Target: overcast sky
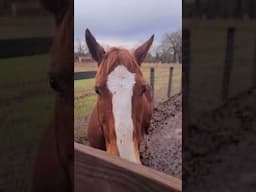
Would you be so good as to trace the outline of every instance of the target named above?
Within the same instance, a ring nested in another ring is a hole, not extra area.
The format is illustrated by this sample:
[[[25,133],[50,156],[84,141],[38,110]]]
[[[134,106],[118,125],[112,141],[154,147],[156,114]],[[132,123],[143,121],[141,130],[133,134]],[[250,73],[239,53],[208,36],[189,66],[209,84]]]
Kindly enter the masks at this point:
[[[140,43],[145,41],[153,34],[155,34],[155,40],[154,45],[156,46],[159,42],[163,34],[167,32],[173,32],[181,29],[181,0],[75,0],[75,41],[79,39],[84,41],[84,33],[86,28],[89,28],[99,42],[103,44],[107,44],[111,46],[121,46],[129,48],[133,48]]]

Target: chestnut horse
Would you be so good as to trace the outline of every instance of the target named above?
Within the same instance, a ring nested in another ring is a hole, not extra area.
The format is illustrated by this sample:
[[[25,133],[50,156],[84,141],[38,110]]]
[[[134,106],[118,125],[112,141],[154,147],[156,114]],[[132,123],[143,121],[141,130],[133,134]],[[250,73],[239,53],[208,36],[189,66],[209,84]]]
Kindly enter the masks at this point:
[[[73,191],[73,165],[74,161],[73,120],[74,103],[73,90],[73,30],[74,26],[73,25],[73,0],[42,0],[43,5],[54,15],[56,27],[55,35],[51,52],[49,68],[49,82],[52,89],[56,92],[55,111],[50,125],[44,132],[41,139],[41,142],[37,151],[36,161],[35,159],[32,187],[32,192],[68,192]]]
[[[89,30],[87,28],[86,33],[86,41],[91,55],[98,64],[95,85],[95,91],[98,96],[96,104],[90,116],[88,126],[88,139],[91,146],[99,149],[106,150],[108,153],[119,156],[124,159],[140,164],[139,146],[145,134],[147,134],[152,114],[153,104],[151,89],[150,85],[145,80],[141,71],[140,66],[147,55],[148,51],[152,44],[154,36],[140,46],[132,53],[126,49],[120,48],[112,48],[105,52],[104,48],[97,42]]]

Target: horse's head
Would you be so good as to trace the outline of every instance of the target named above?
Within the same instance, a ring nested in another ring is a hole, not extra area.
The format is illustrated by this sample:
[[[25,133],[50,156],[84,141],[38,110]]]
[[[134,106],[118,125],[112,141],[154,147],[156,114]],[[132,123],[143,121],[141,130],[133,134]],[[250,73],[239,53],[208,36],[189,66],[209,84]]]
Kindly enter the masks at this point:
[[[74,102],[69,98],[73,97],[73,52],[71,52],[73,49],[73,5],[73,0],[53,0],[55,1],[49,0],[42,0],[46,8],[53,14],[55,20],[56,28],[55,26],[54,38],[52,48],[50,53],[49,74],[49,83],[53,90],[57,93],[56,95],[57,101],[61,101],[69,102]]]
[[[95,39],[88,29],[86,32],[86,41],[92,57],[98,63],[98,67],[96,77],[95,90],[98,96],[96,107],[97,111],[98,120],[104,134],[107,152],[116,155],[134,162],[140,163],[139,150],[139,144],[142,139],[144,133],[143,128],[147,114],[151,97],[150,87],[145,80],[141,71],[140,66],[146,56],[148,51],[152,44],[154,36],[140,46],[132,53],[125,49],[117,48],[112,48],[107,51],[104,50]]]
[[[73,101],[74,103],[73,94],[73,47],[73,0],[41,0],[42,3],[47,10],[53,15],[55,22],[55,29],[53,43],[50,55],[50,61],[48,69],[49,73],[49,84],[56,94],[55,105],[55,109],[50,126],[45,131],[42,137],[35,165],[33,189],[35,191],[71,191],[73,179],[73,161],[74,157],[73,150],[74,152],[73,141],[73,112],[74,108]]]
[[[51,87],[56,94],[55,110],[54,115],[52,121],[53,126],[56,131],[57,143],[59,143],[60,151],[62,157],[68,155],[72,158],[73,154],[73,139],[71,139],[73,134],[73,112],[74,108],[73,101],[74,101],[73,96],[73,66],[74,68],[73,59],[73,36],[74,32],[73,27],[73,0],[62,0],[64,1],[57,0],[53,1],[49,0],[43,0],[45,7],[53,14],[56,24],[54,37],[53,44],[50,54],[50,61],[48,69],[49,73],[49,82]],[[67,150],[69,154],[67,154]]]

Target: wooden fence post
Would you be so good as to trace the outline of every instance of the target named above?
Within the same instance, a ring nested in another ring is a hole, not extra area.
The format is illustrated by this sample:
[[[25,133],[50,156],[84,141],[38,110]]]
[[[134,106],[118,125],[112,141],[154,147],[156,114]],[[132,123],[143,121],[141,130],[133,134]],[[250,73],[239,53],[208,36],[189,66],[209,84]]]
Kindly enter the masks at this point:
[[[150,70],[150,82],[152,89],[152,94],[154,98],[154,87],[155,75],[155,71],[154,67],[151,67]]]
[[[234,44],[235,28],[233,27],[229,27],[227,33],[227,37],[226,54],[224,68],[223,76],[222,87],[222,100],[225,101],[228,97],[229,95],[230,81],[232,69],[233,60]]]
[[[171,96],[172,81],[173,73],[173,67],[170,67],[169,72],[169,77],[168,88],[167,97],[170,98]]]
[[[253,67],[253,71],[252,75],[253,81],[252,79],[253,83],[252,88],[256,88],[256,41],[255,39],[254,48],[254,52]]]

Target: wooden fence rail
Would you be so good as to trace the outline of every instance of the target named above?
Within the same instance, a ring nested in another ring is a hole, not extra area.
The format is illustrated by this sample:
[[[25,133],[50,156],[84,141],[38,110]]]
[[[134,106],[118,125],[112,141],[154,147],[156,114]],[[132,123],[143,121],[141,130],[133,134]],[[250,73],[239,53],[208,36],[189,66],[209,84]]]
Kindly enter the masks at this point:
[[[75,80],[90,79],[95,77],[96,75],[96,71],[88,71],[84,72],[75,72],[74,75],[74,80]]]
[[[50,48],[52,44],[53,38],[53,37],[48,36],[50,37],[36,37],[26,38],[6,39],[0,39],[0,47],[3,48],[0,53],[0,58],[7,58],[16,57],[29,56],[41,54],[45,54],[49,53]]]
[[[103,151],[92,148],[81,144],[76,143],[74,144],[75,152],[75,170],[74,174],[75,180],[75,192],[81,192],[85,191],[96,192],[156,192],[178,192],[182,191],[182,184],[181,180],[176,178],[157,171],[144,166],[135,164],[127,161],[115,156],[110,155]]]

